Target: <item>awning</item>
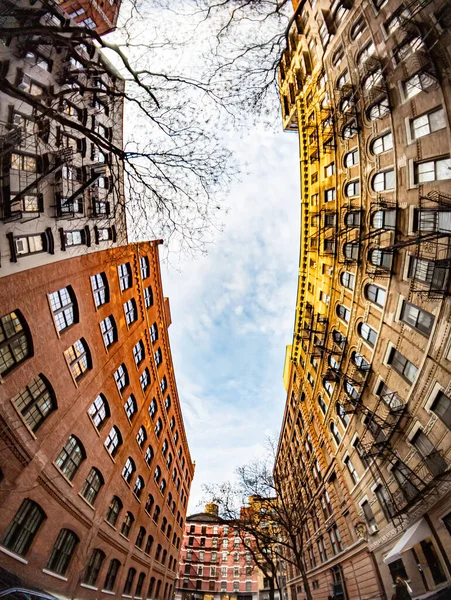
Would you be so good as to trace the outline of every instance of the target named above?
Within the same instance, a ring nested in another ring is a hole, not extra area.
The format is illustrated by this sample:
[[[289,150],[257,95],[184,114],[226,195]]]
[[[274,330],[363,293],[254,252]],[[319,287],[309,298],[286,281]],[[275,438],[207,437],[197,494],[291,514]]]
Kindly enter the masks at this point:
[[[405,531],[403,535],[388,554],[387,554],[383,560],[384,564],[389,564],[401,558],[401,553],[407,551],[420,542],[428,537],[432,536],[432,533],[425,519],[422,518]]]

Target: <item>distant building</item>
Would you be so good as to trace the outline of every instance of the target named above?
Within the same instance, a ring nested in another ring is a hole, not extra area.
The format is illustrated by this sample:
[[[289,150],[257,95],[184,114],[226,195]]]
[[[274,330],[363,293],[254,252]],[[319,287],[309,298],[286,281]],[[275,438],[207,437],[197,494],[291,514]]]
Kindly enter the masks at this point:
[[[189,516],[186,520],[178,574],[175,600],[257,600],[259,574],[250,554],[244,547],[238,531],[228,525],[219,517],[217,505],[211,503],[206,505],[205,512]]]
[[[103,599],[122,596],[166,600],[172,599],[190,487],[194,473],[176,386],[168,334],[171,319],[168,299],[163,296],[157,241],[129,245],[75,257],[57,264],[47,264],[2,278],[0,288],[0,564],[27,583],[66,598]]]
[[[309,475],[304,498],[311,514],[306,523],[305,565],[315,600],[326,600],[331,595],[340,600],[391,598],[397,575],[409,580],[416,597],[451,585],[451,354],[450,319],[451,229],[450,90],[451,5],[447,0],[423,1],[375,0],[364,2],[294,1],[296,11],[280,67],[280,87],[284,128],[299,133],[302,203],[299,277],[293,340],[288,348],[285,372],[287,399],[278,452],[278,466]],[[288,588],[291,600],[304,600],[306,594],[299,574],[289,566]]]
[[[116,27],[117,21],[122,0],[56,0],[62,9],[79,25],[94,30],[101,35],[113,31]]]

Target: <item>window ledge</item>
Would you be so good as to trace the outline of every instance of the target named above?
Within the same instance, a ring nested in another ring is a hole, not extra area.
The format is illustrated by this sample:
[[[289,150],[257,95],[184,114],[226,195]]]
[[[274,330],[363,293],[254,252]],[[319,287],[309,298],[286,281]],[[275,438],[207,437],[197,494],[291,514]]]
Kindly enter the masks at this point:
[[[24,564],[28,564],[28,561],[17,554],[0,545],[0,551],[14,559]]]
[[[129,595],[127,595],[123,594],[122,597],[125,598],[133,598],[133,596]]]
[[[108,590],[102,589],[101,592],[106,594],[115,596],[116,594],[115,592]]]
[[[119,535],[129,542],[129,537],[128,539],[125,535],[120,532]]]
[[[42,569],[42,572],[57,579],[68,582],[68,578],[65,577],[46,569]]]
[[[94,586],[82,583],[81,582],[80,587],[87,589],[94,590],[94,591],[98,591],[98,588]]]

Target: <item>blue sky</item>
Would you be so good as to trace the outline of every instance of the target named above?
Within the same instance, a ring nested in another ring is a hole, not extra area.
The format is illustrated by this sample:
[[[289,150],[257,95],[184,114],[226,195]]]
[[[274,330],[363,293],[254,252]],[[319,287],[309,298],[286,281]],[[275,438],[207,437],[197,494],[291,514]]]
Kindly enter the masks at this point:
[[[165,295],[169,296],[173,323],[169,329],[175,371],[192,458],[196,461],[196,471],[190,499],[189,513],[199,509],[203,498],[202,485],[232,478],[235,468],[263,451],[264,438],[268,434],[278,435],[285,401],[282,377],[285,347],[291,340],[296,295],[299,243],[299,172],[297,135],[290,133],[265,131],[254,128],[234,143],[236,160],[247,164],[246,172],[230,191],[224,231],[216,236],[207,256],[186,260],[177,270],[167,265],[162,272]]]

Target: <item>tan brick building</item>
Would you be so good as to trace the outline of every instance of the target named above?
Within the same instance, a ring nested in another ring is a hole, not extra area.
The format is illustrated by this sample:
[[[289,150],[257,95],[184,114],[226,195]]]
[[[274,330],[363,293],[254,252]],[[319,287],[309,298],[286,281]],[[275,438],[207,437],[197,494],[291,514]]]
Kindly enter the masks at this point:
[[[293,342],[288,348],[284,377],[288,393],[278,458],[308,471],[311,485],[307,492],[311,506],[305,560],[315,600],[325,600],[332,594],[341,600],[391,598],[396,575],[409,580],[414,597],[450,586],[451,516],[450,479],[451,417],[450,276],[451,260],[451,171],[449,114],[450,100],[450,7],[448,2],[401,2],[397,0],[349,1],[295,2],[295,17],[279,72],[284,127],[299,133],[301,181],[301,236],[300,269]],[[292,572],[288,582],[293,600],[306,597],[297,573]]]
[[[163,296],[157,241],[97,252],[59,262],[28,270],[3,278],[0,289],[0,470],[0,564],[25,582],[67,598],[145,597],[157,600],[169,600],[173,593],[188,498],[194,470],[188,447],[173,369],[168,333],[171,318],[168,299]]]

